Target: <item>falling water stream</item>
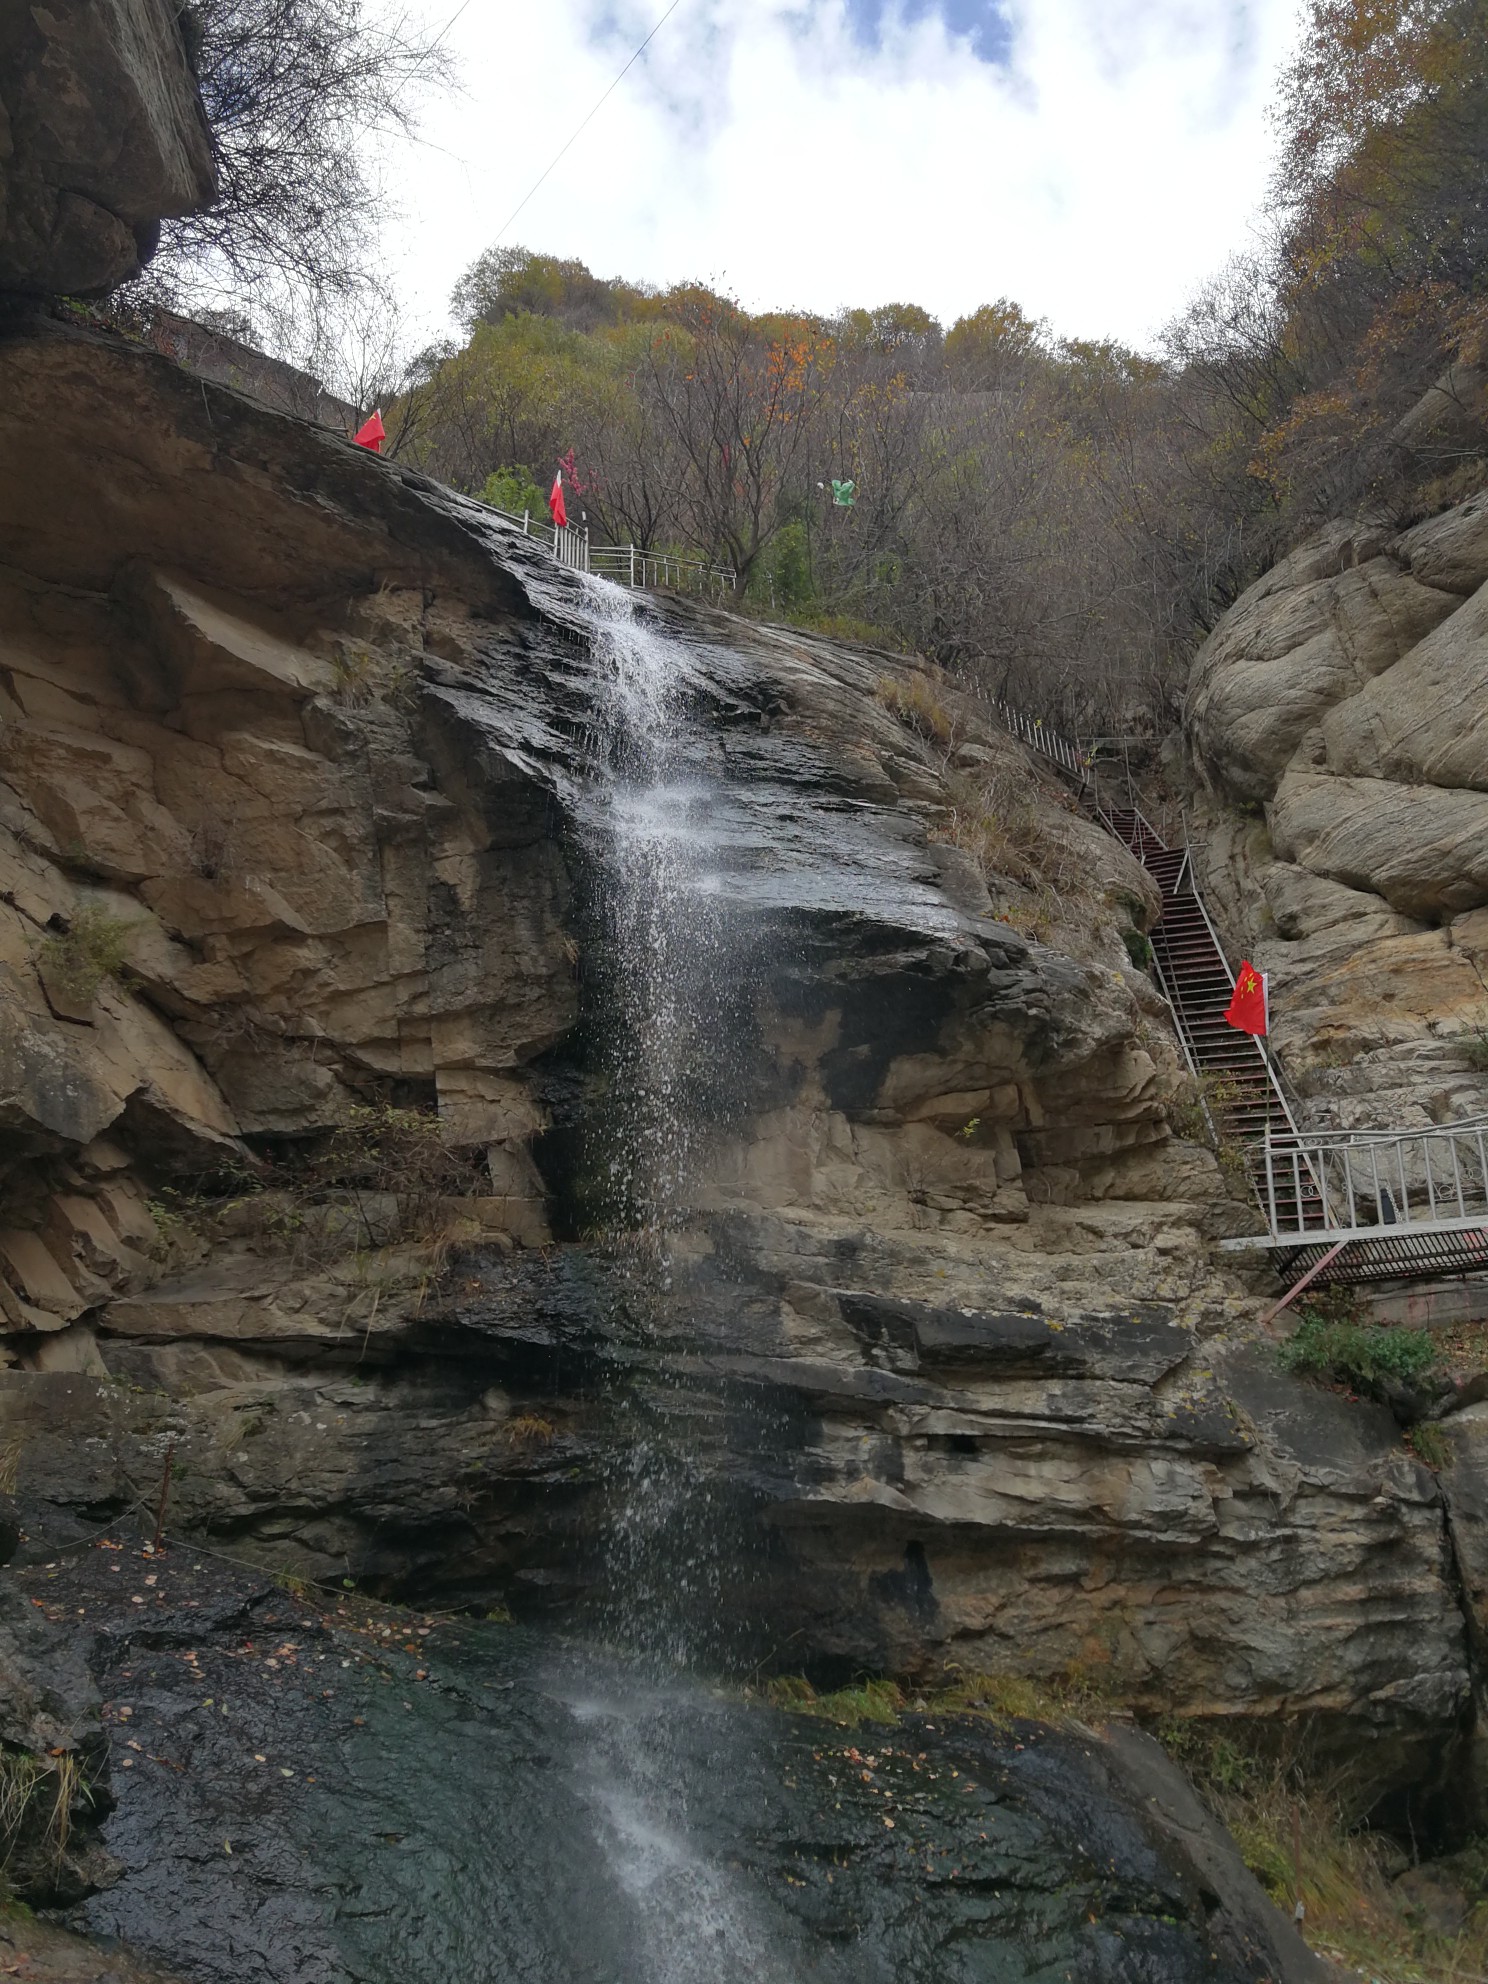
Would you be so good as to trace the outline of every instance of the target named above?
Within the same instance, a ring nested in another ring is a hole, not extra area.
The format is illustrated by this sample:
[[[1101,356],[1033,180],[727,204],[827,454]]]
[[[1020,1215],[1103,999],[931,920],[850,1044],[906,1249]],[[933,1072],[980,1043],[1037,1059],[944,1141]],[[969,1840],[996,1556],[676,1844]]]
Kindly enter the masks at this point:
[[[593,578],[586,583],[602,699],[597,728],[601,794],[594,849],[606,974],[607,1183],[625,1246],[627,1304],[642,1330],[686,1310],[686,1269],[676,1245],[694,1201],[702,1156],[736,1077],[730,1011],[748,991],[749,956],[715,864],[708,828],[719,797],[689,709],[691,658],[621,588]],[[634,1417],[611,1476],[602,1624],[632,1658],[624,1684],[582,1688],[568,1699],[590,1738],[583,1773],[603,1849],[637,1919],[650,1984],[787,1984],[796,1974],[736,1874],[700,1850],[669,1736],[685,1665],[704,1647],[721,1652],[714,1626],[725,1568],[710,1482],[686,1440],[685,1374],[679,1372],[673,1424]]]

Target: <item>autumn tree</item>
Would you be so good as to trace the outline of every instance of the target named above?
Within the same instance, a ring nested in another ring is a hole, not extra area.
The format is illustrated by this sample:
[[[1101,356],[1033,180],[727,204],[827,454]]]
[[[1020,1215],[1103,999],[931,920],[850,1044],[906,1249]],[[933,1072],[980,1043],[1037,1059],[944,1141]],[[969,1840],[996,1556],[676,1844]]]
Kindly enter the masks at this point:
[[[543,255],[517,245],[486,250],[460,279],[451,297],[452,312],[469,333],[480,323],[497,324],[503,319],[528,314],[554,318],[568,330],[591,332],[603,326],[622,324],[646,309],[652,292],[620,281],[596,278],[583,261]]]
[[[997,392],[1019,380],[1045,356],[1050,337],[1046,326],[1029,319],[1016,303],[1005,297],[958,320],[944,339],[944,352],[947,382],[955,391]]]
[[[1322,513],[1365,495],[1387,504],[1401,481],[1397,424],[1456,361],[1478,366],[1488,354],[1488,0],[1312,0],[1301,48],[1284,81],[1280,110],[1282,157],[1274,196],[1279,235],[1275,286],[1282,322],[1277,341],[1292,377],[1288,403],[1274,412],[1257,444],[1255,469],[1292,511]],[[1460,458],[1465,426],[1458,422],[1444,459]],[[1449,390],[1472,390],[1472,381],[1459,378]],[[1469,425],[1481,407],[1463,407]]]
[[[733,300],[697,286],[668,294],[665,324],[652,336],[636,386],[648,419],[669,444],[680,480],[691,541],[704,556],[730,564],[746,579],[780,519],[781,496],[805,480],[815,426],[823,407],[834,354],[831,341],[809,320],[785,320],[762,329]]]

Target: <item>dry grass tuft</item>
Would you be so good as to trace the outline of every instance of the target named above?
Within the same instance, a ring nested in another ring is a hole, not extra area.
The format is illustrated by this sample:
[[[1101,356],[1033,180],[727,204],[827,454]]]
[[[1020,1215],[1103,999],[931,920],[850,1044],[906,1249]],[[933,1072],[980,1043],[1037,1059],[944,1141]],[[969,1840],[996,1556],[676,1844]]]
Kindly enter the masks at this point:
[[[964,724],[946,705],[927,676],[917,672],[903,679],[885,675],[879,678],[874,691],[876,700],[905,726],[926,742],[949,754],[963,738]]]
[[[1479,1842],[1447,1860],[1412,1871],[1400,1846],[1361,1825],[1357,1800],[1345,1773],[1308,1780],[1285,1760],[1255,1758],[1224,1737],[1207,1736],[1181,1724],[1168,1724],[1156,1732],[1178,1761],[1186,1767],[1239,1846],[1248,1868],[1288,1914],[1301,1901],[1303,1934],[1314,1949],[1371,1978],[1398,1984],[1479,1984],[1488,1973],[1488,1842]],[[1422,1880],[1461,1897],[1460,1921],[1445,1928],[1442,1909],[1424,1906],[1418,1884]]]
[[[76,1755],[64,1750],[45,1758],[20,1750],[0,1750],[0,1871],[11,1863],[26,1831],[40,1821],[43,1854],[55,1866],[61,1862],[70,1840],[73,1808],[92,1794]]]
[[[509,1444],[520,1449],[534,1449],[550,1446],[556,1438],[557,1430],[554,1422],[537,1413],[524,1413],[511,1418],[504,1427],[504,1436]]]

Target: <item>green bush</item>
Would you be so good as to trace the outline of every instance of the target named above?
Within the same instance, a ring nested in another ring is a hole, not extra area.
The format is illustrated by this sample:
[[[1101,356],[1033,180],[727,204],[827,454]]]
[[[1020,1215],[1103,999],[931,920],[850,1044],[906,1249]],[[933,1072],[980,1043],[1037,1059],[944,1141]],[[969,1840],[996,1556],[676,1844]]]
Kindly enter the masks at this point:
[[[535,520],[548,521],[547,495],[538,488],[528,468],[521,464],[501,467],[489,475],[480,493],[481,500],[519,517],[530,510]]]
[[[814,595],[810,562],[810,548],[806,527],[798,521],[781,527],[770,548],[769,556],[777,602],[791,608],[804,606]]]
[[[1353,1320],[1312,1310],[1304,1313],[1297,1332],[1280,1350],[1284,1367],[1294,1372],[1369,1390],[1385,1381],[1417,1382],[1435,1375],[1439,1367],[1437,1346],[1429,1332],[1418,1329],[1361,1324]]]
[[[41,962],[57,979],[65,991],[82,1004],[90,1004],[106,979],[119,977],[126,963],[128,938],[135,925],[92,906],[78,910],[66,931],[46,937],[38,948]]]
[[[1147,936],[1142,932],[1134,928],[1125,928],[1121,933],[1123,942],[1132,965],[1139,970],[1145,970],[1151,965],[1153,958],[1152,946]]]

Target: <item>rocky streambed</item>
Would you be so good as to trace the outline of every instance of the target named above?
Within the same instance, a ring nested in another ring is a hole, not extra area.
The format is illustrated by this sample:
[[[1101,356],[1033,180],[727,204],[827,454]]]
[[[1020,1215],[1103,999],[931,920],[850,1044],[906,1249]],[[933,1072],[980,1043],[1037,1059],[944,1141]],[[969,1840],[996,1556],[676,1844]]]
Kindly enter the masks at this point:
[[[181,1542],[156,1554],[123,1530],[71,1546],[6,1574],[0,1639],[93,1754],[96,1773],[57,1861],[110,1883],[90,1896],[48,1913],[155,1970],[212,1984],[404,1984],[411,1977],[691,1984],[705,1979],[834,1984],[872,1980],[1251,1980],[1310,1975],[1308,1958],[1158,1747],[1129,1727],[1054,1730],[1030,1721],[918,1714],[852,1727],[772,1709],[729,1686],[514,1625],[409,1613],[281,1586]],[[46,1930],[8,1923],[23,1975],[67,1974]]]

